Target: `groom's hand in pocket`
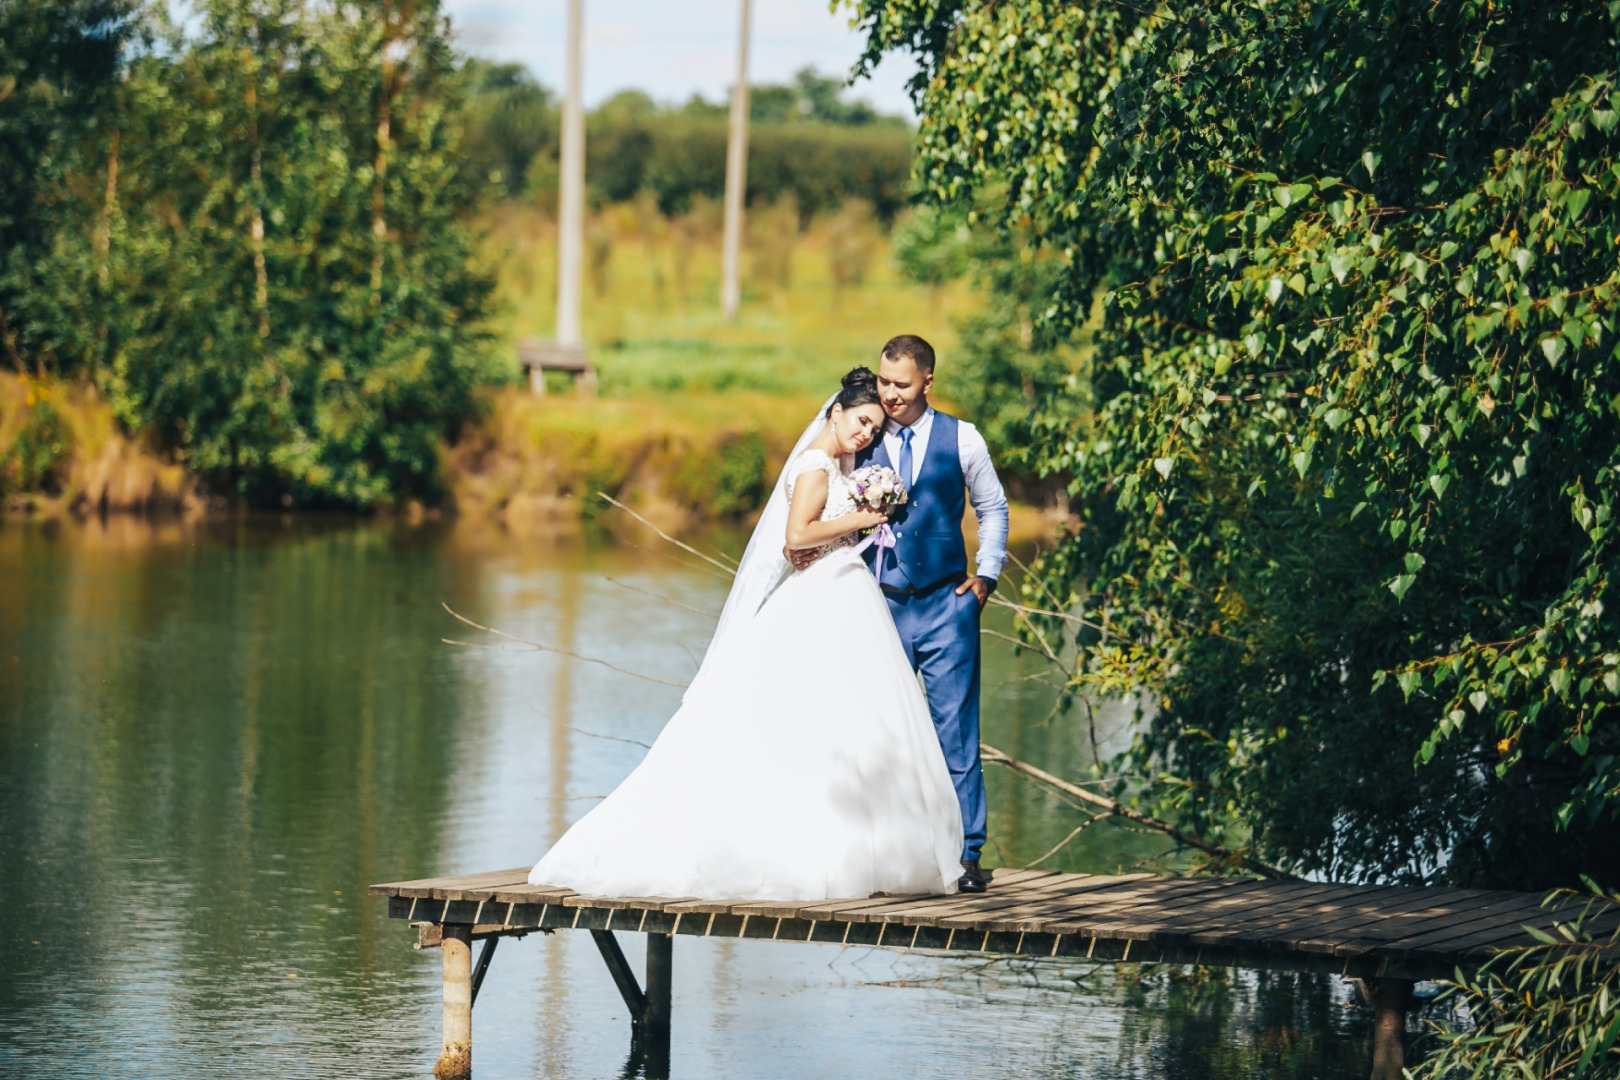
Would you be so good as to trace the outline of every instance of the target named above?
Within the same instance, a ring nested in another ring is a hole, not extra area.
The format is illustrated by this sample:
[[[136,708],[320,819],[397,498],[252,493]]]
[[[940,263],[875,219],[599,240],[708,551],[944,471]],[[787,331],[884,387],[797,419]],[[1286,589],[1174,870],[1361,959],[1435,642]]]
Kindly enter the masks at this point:
[[[995,580],[974,576],[970,576],[959,585],[955,591],[958,596],[972,591],[977,599],[981,611],[987,602],[989,596],[995,587]]]

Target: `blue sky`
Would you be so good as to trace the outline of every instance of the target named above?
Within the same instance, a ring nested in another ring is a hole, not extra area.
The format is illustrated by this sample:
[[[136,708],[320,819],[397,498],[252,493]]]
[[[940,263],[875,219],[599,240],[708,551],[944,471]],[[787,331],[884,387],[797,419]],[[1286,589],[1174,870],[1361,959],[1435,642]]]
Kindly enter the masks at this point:
[[[585,0],[585,100],[591,107],[622,89],[641,89],[660,100],[681,101],[698,92],[711,100],[724,100],[732,80],[739,15],[738,0]],[[786,82],[796,70],[810,64],[827,74],[845,75],[860,50],[860,39],[849,27],[849,11],[830,12],[826,0],[754,0],[750,83]],[[564,0],[447,0],[444,6],[465,52],[493,60],[523,63],[544,83],[559,90],[563,79],[566,6]],[[851,96],[868,100],[882,112],[913,116],[903,85],[914,69],[908,57],[890,56],[871,78],[855,85]]]

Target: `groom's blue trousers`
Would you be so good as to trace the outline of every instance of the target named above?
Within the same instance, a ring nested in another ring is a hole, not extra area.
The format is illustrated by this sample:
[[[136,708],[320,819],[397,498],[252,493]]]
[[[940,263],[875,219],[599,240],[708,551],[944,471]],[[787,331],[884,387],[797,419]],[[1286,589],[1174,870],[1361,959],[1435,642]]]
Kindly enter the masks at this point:
[[[965,835],[962,859],[977,860],[986,838],[987,810],[980,754],[980,605],[971,590],[958,597],[954,580],[917,594],[885,593],[901,642],[914,669],[920,671],[932,717],[960,805]]]

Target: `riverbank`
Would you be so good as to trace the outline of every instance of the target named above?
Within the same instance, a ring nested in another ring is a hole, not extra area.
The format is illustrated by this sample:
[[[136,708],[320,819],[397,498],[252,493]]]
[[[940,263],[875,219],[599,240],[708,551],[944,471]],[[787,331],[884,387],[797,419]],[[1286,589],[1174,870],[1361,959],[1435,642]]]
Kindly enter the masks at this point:
[[[89,382],[37,378],[9,373],[0,375],[0,498],[8,515],[58,516],[66,513],[147,512],[196,513],[207,509],[208,501],[201,485],[185,469],[152,447],[149,440],[125,435],[108,405]]]
[[[445,497],[440,505],[397,507],[407,518],[447,514],[491,521],[519,536],[579,532],[609,508],[595,493],[609,493],[670,533],[687,534],[710,526],[746,522],[763,500],[805,421],[821,403],[818,396],[755,392],[694,392],[613,399],[554,393],[540,398],[511,385],[485,391],[481,415],[442,451]],[[224,500],[212,499],[198,480],[145,439],[124,436],[111,409],[90,384],[0,374],[0,491],[8,517],[50,517],[128,512],[196,515],[227,510]],[[1037,508],[1014,505],[1014,541],[1037,541],[1054,533],[1059,521]],[[601,518],[611,528],[629,527],[621,514]]]

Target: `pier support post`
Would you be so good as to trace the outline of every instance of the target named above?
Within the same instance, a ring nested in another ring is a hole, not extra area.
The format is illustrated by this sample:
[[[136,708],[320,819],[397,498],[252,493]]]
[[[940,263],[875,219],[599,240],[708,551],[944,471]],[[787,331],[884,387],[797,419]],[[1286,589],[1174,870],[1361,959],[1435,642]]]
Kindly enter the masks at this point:
[[[645,1077],[652,1080],[668,1077],[670,1057],[673,935],[665,933],[647,933],[646,938],[646,963],[644,1005],[640,1019],[635,1028],[635,1038]]]
[[[443,993],[443,1047],[434,1069],[435,1080],[469,1080],[471,1073],[472,1031],[471,1027],[472,993],[471,926],[463,924],[444,924],[442,929]]]
[[[1404,1067],[1404,1041],[1407,1010],[1412,999],[1414,982],[1406,979],[1377,978],[1370,980],[1372,1000],[1375,1012],[1371,1080],[1402,1080]]]
[[[641,1024],[643,1037],[651,1043],[661,1042],[667,1047],[670,1037],[672,985],[672,951],[673,935],[665,933],[647,933],[645,1006]]]

